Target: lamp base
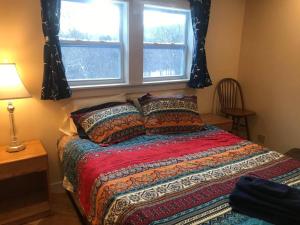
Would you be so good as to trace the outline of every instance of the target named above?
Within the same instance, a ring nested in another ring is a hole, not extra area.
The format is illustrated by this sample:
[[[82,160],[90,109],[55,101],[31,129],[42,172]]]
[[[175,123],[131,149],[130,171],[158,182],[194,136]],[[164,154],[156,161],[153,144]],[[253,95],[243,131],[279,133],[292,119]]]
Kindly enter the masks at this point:
[[[10,153],[14,152],[18,152],[24,150],[26,148],[25,145],[19,142],[16,135],[16,131],[14,121],[14,112],[15,108],[11,102],[9,102],[7,108],[7,109],[9,113],[10,122],[11,136],[11,140],[10,144],[7,148],[7,152],[11,152]]]
[[[6,151],[11,153],[15,152],[19,152],[20,151],[25,150],[26,146],[24,144],[20,143],[11,143],[7,148],[7,149]]]

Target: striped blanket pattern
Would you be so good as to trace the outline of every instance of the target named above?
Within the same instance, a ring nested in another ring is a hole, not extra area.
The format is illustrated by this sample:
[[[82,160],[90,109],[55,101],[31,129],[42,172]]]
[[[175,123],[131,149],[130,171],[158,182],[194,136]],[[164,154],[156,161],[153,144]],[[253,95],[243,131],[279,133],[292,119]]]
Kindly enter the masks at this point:
[[[65,188],[73,190],[80,203],[82,210],[92,225],[113,225],[124,224],[128,225],[165,224],[244,224],[266,224],[268,223],[233,212],[228,203],[228,197],[241,175],[251,175],[300,188],[300,162],[238,137],[212,126],[208,126],[202,131],[184,134],[141,136],[124,142],[107,147],[102,147],[87,140],[76,138],[62,140],[60,151],[64,169],[64,176],[70,186]]]

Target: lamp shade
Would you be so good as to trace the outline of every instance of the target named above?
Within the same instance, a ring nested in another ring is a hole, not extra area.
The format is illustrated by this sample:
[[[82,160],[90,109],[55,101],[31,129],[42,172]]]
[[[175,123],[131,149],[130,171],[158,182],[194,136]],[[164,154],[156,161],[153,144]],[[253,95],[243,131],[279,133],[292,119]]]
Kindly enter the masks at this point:
[[[7,63],[1,64],[0,62],[0,100],[17,99],[23,98],[27,98],[31,97],[31,96],[23,84],[19,76],[16,68],[16,64],[11,63]]]

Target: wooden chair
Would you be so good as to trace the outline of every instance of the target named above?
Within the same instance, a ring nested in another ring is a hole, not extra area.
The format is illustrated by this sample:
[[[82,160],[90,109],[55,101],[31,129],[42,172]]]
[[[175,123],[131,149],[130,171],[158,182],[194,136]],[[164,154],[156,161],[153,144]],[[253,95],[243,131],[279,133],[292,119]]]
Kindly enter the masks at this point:
[[[252,116],[255,115],[255,112],[248,110],[245,109],[243,96],[240,84],[235,80],[231,78],[225,78],[220,81],[217,85],[217,92],[219,97],[219,101],[221,106],[221,112],[227,116],[225,117],[231,117],[233,121],[232,128],[232,132],[236,131],[238,133],[240,132],[240,128],[241,126],[245,126],[246,130],[247,139],[250,140],[250,135],[248,123],[248,116]],[[240,121],[242,119],[244,120],[244,124],[241,124]]]

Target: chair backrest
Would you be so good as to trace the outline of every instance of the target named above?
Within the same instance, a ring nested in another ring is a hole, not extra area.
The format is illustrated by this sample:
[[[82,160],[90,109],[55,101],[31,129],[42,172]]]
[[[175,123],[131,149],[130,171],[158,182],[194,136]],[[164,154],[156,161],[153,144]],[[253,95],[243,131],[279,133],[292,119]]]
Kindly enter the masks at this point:
[[[221,106],[221,110],[239,108],[244,109],[244,101],[242,92],[240,84],[235,79],[229,78],[223,78],[218,84],[216,88],[217,88],[217,92],[219,97],[219,101]]]

